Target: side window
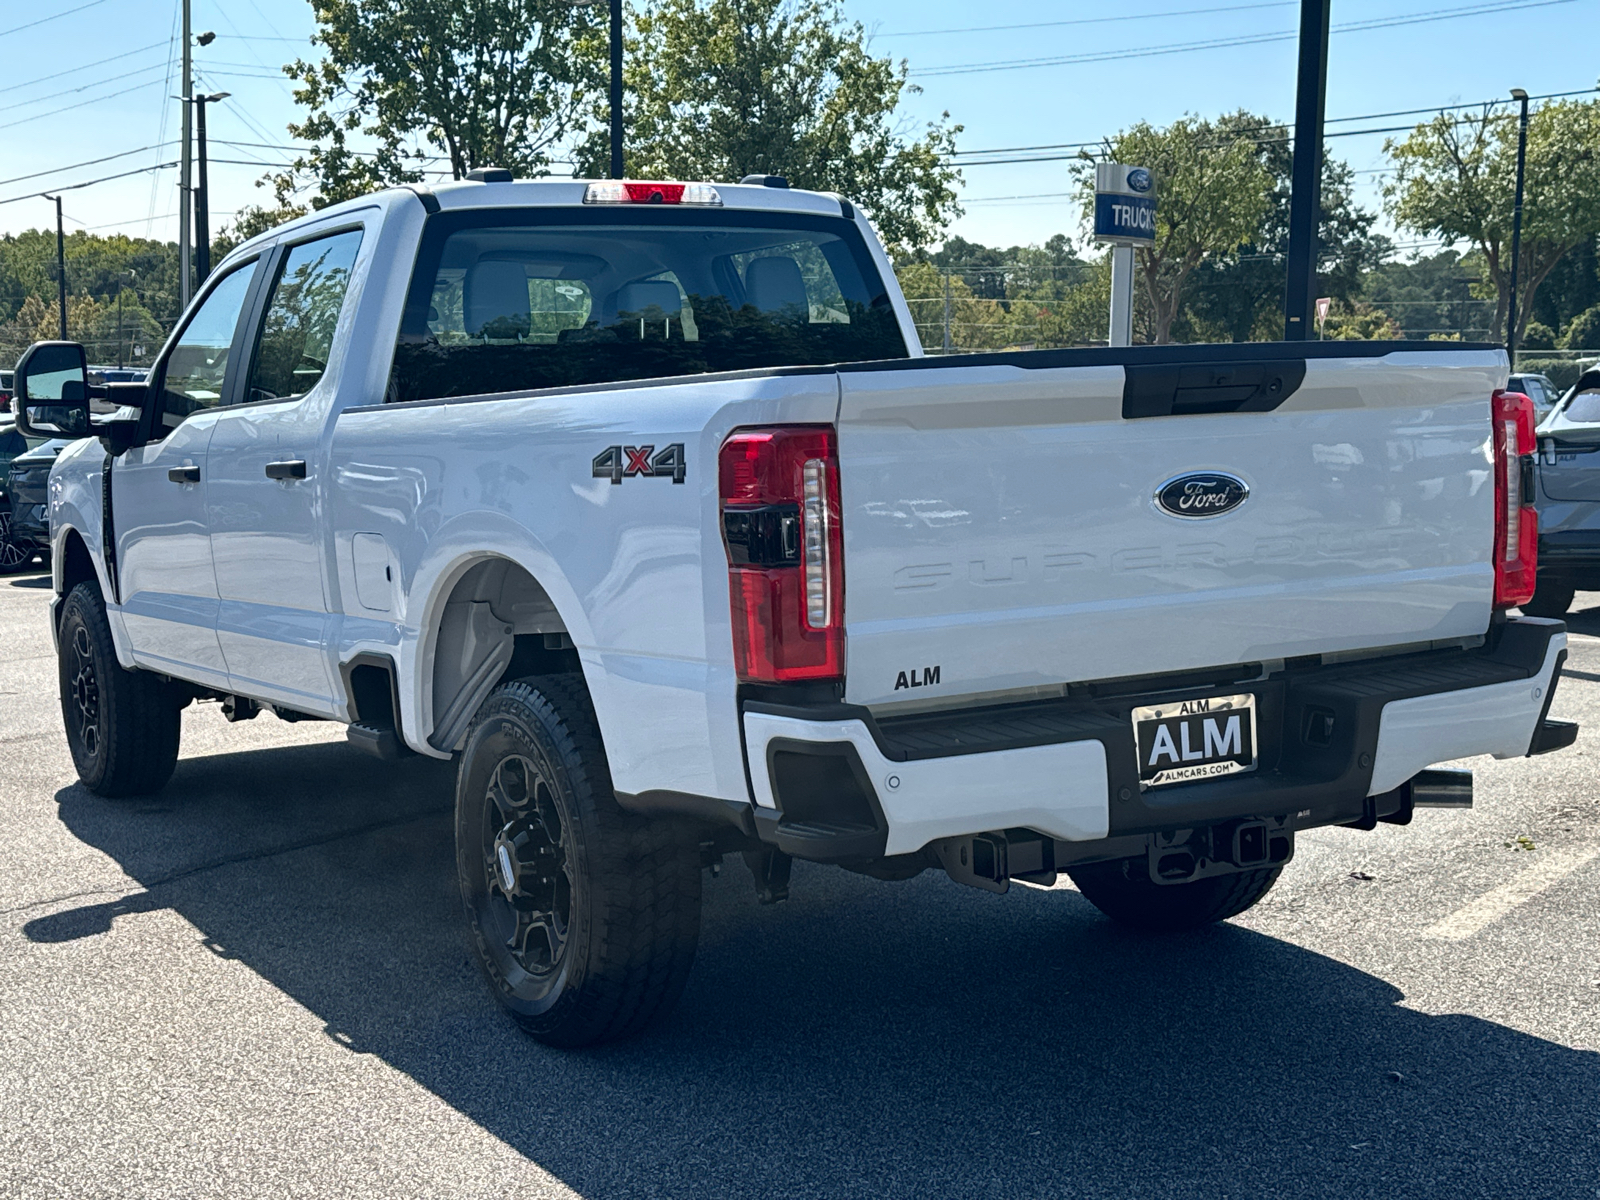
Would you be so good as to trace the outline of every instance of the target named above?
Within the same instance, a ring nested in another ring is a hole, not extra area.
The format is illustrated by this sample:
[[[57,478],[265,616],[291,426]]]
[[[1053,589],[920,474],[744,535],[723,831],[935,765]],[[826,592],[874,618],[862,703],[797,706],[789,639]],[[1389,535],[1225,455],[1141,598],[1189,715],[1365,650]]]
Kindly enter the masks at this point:
[[[362,231],[353,230],[295,246],[286,254],[266,310],[245,396],[246,402],[297,397],[309,391],[324,375],[351,273],[362,238]]]
[[[161,396],[161,428],[172,429],[194,411],[217,406],[225,395],[231,348],[256,265],[253,261],[230,273],[216,285],[186,326],[165,365]]]

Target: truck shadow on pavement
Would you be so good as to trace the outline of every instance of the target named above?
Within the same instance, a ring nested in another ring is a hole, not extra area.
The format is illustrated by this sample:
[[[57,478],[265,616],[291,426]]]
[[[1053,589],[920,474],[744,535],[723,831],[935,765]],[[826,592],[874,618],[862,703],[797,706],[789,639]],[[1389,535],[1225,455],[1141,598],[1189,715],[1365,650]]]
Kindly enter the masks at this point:
[[[1524,1196],[1593,1198],[1600,1183],[1600,1058],[1472,1017],[1417,1014],[1387,982],[1295,945],[1231,925],[1180,938],[1131,937],[1108,924],[1074,892],[1017,889],[1002,898],[960,888],[934,873],[894,885],[800,864],[789,903],[763,910],[736,859],[707,884],[703,946],[683,1003],[659,1027],[634,1042],[581,1053],[550,1051],[518,1033],[497,1010],[466,952],[453,873],[450,767],[418,759],[384,765],[330,743],[183,760],[167,791],[143,803],[105,802],[74,786],[57,793],[61,818],[75,836],[109,854],[146,889],[126,897],[97,897],[25,925],[34,942],[116,937],[121,914],[165,907],[194,924],[212,951],[240,961],[318,1016],[341,1045],[382,1059],[585,1196]]]

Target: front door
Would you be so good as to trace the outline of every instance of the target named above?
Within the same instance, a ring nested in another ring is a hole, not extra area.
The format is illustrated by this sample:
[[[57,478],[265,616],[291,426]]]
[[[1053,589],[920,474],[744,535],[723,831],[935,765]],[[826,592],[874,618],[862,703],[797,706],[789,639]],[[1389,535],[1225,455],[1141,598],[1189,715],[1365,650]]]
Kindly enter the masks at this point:
[[[333,714],[335,690],[327,653],[332,618],[325,594],[321,505],[323,460],[318,452],[329,410],[328,398],[312,394],[324,376],[362,232],[350,230],[289,247],[280,256],[239,407],[221,413],[207,455],[207,520],[219,594],[218,637],[235,692],[321,715]]]
[[[218,598],[206,520],[205,460],[220,406],[237,383],[235,367],[244,338],[242,319],[256,266],[249,262],[219,279],[185,326],[170,354],[154,373],[150,441],[123,454],[112,465],[112,516],[117,538],[118,584],[122,617],[136,663],[208,686],[226,689],[229,678],[216,633]]]

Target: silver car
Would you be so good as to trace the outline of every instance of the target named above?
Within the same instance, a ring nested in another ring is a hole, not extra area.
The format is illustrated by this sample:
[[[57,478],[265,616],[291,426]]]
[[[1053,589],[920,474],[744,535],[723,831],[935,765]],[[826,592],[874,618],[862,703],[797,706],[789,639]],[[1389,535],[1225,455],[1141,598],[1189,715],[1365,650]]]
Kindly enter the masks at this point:
[[[1575,590],[1600,590],[1600,368],[1587,370],[1538,425],[1535,501],[1539,517],[1538,575],[1535,595],[1522,611],[1535,616],[1559,617],[1569,610]]]

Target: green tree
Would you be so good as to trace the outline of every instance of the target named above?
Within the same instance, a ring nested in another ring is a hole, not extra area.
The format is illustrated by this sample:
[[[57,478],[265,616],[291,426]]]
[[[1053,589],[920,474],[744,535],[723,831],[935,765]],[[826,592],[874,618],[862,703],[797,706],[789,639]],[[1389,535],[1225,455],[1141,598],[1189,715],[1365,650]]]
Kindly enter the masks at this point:
[[[304,121],[289,125],[290,134],[316,145],[275,182],[281,207],[310,179],[318,188],[310,203],[318,208],[386,185],[419,180],[430,156],[442,155],[455,179],[482,166],[503,166],[524,177],[547,173],[552,149],[582,126],[594,92],[603,86],[602,14],[597,8],[555,0],[311,0],[318,29],[312,40],[325,52],[315,63],[301,59],[284,68],[299,84],[294,98],[309,111]],[[351,139],[376,145],[373,152],[358,151]]]
[[[1582,350],[1593,351],[1600,350],[1600,305],[1597,305],[1574,317],[1563,332],[1563,347],[1570,350]]]
[[[885,242],[927,245],[960,210],[954,193],[961,176],[948,162],[960,126],[950,125],[947,114],[915,135],[894,120],[900,99],[919,90],[907,80],[907,63],[870,55],[863,26],[844,21],[838,0],[656,0],[637,14],[625,75],[628,99],[626,171],[631,177],[700,180],[737,180],[748,174],[783,175],[796,187],[840,193],[868,210]],[[605,131],[596,131],[579,154],[580,168],[590,175],[603,176],[610,146]]]
[[[1006,310],[997,298],[975,296],[973,290],[959,274],[947,275],[930,261],[913,261],[897,269],[897,278],[917,328],[920,341],[928,352],[942,352],[947,324],[952,352],[1002,348],[1010,343],[1010,324]]]
[[[272,208],[260,205],[248,205],[235,214],[235,219],[220,230],[212,242],[212,261],[217,264],[238,245],[279,225],[307,214],[306,206],[280,202]]]
[[[1444,113],[1417,127],[1403,142],[1385,142],[1396,172],[1384,191],[1397,225],[1453,243],[1466,242],[1481,253],[1485,279],[1497,300],[1489,336],[1496,341],[1503,339],[1510,296],[1512,226],[1518,134],[1518,119],[1503,106],[1492,105],[1462,117]],[[1600,101],[1566,101],[1544,104],[1532,114],[1527,141],[1525,197],[1519,276],[1518,339],[1533,316],[1538,287],[1570,250],[1600,233]]]
[[[1249,141],[1272,180],[1270,203],[1257,233],[1233,253],[1208,260],[1197,271],[1190,297],[1175,324],[1174,335],[1182,340],[1275,340],[1282,337],[1286,255],[1288,251],[1293,155],[1287,127],[1242,110],[1220,117],[1214,124],[1220,136]],[[1354,203],[1352,168],[1325,151],[1322,166],[1318,244],[1318,294],[1348,305],[1356,300],[1366,274],[1392,251],[1390,241],[1371,232],[1377,216]]]
[[[1154,244],[1137,251],[1138,265],[1152,314],[1153,341],[1167,343],[1193,273],[1204,263],[1235,252],[1257,236],[1271,203],[1273,176],[1261,162],[1253,141],[1219,129],[1214,123],[1189,116],[1160,129],[1144,121],[1106,141],[1104,154],[1108,160],[1145,166],[1155,176],[1158,204]],[[1080,187],[1087,212],[1093,212],[1094,164],[1088,160],[1079,166]]]

